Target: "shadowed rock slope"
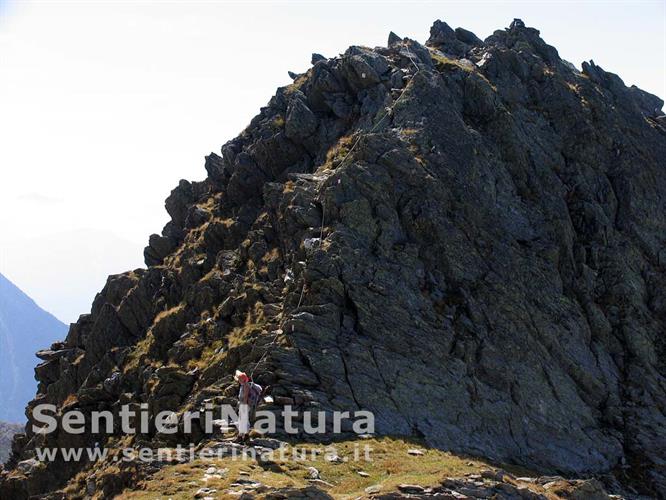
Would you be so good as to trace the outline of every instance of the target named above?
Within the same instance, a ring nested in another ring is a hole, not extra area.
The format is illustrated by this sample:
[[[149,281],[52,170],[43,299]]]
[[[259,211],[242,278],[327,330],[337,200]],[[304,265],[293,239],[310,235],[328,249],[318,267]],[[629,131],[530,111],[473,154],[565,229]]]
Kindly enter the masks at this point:
[[[66,340],[41,355],[39,392],[33,404],[48,402],[65,409],[116,411],[123,402],[147,403],[151,411],[197,409],[205,402],[232,402],[236,390],[230,375],[237,368],[253,371],[258,382],[271,387],[276,406],[293,402],[299,409],[366,409],[375,412],[378,433],[419,436],[432,446],[552,473],[575,475],[611,473],[622,483],[648,494],[666,493],[666,336],[666,140],[661,101],[590,62],[579,72],[520,20],[482,41],[471,32],[437,21],[425,46],[392,34],[387,48],[350,47],[340,58],[315,58],[314,66],[278,92],[237,138],[206,158],[207,179],[199,182],[182,181],[165,202],[171,219],[160,235],[152,235],[145,253],[147,268],[110,277],[89,313],[72,326]],[[87,465],[58,462],[4,474],[0,494],[22,496],[58,489]],[[36,435],[29,431],[14,443],[13,465],[30,459],[36,446],[87,446],[100,436]],[[152,435],[129,442],[188,443],[193,437]]]

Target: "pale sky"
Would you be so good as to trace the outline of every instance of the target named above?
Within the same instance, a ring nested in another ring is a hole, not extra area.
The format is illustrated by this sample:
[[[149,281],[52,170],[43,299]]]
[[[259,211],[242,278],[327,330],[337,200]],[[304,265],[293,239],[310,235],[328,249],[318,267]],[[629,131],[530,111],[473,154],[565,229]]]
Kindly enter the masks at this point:
[[[88,311],[95,293],[102,288],[107,275],[143,266],[142,251],[150,233],[160,232],[167,219],[163,201],[181,177],[196,181],[204,178],[203,157],[237,135],[279,87],[291,82],[286,71],[306,71],[312,51],[333,57],[353,44],[385,45],[389,31],[425,42],[432,22],[439,18],[452,26],[470,29],[483,39],[516,17],[541,30],[542,37],[557,48],[561,56],[577,65],[591,58],[605,69],[619,74],[627,85],[634,84],[663,98],[666,94],[666,4],[663,0],[638,2],[353,2],[242,2],[0,1],[0,271],[48,310],[67,323]]]

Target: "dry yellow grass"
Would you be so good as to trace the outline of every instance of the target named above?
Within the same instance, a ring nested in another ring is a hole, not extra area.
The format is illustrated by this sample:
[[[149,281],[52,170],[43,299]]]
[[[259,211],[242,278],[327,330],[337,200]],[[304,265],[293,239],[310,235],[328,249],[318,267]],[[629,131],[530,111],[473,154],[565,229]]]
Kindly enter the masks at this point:
[[[288,180],[284,185],[283,189],[283,193],[290,193],[294,191],[295,184],[294,183],[292,180]]]
[[[259,462],[251,458],[246,460],[228,458],[207,460],[199,459],[191,463],[166,467],[145,482],[140,483],[135,491],[127,491],[117,498],[142,500],[162,498],[179,499],[190,499],[202,487],[218,490],[213,498],[231,498],[223,493],[240,477],[257,481],[271,488],[277,488],[290,486],[301,487],[308,485],[308,467],[315,467],[319,472],[321,479],[332,486],[324,488],[335,498],[346,499],[358,498],[365,495],[365,488],[378,485],[382,492],[394,491],[398,484],[407,483],[426,486],[439,484],[444,477],[460,477],[465,474],[491,468],[490,464],[438,450],[425,448],[420,443],[396,438],[385,438],[349,440],[326,445],[318,444],[298,444],[288,447],[283,458],[276,453],[271,462]],[[211,467],[227,471],[220,478],[204,481],[205,470]],[[409,449],[418,448],[424,452],[421,456],[409,455]],[[334,462],[327,460],[333,455],[337,455],[342,461]]]
[[[303,85],[307,82],[309,77],[312,71],[311,69],[305,73],[296,78],[293,83],[285,87],[284,86],[285,91],[285,95],[292,95],[295,91],[300,90]]]
[[[469,72],[473,70],[464,64],[463,64],[457,60],[449,58],[440,53],[431,51],[431,57],[434,61],[435,65],[438,69],[454,69],[458,68]]]
[[[339,165],[349,153],[356,140],[355,136],[345,136],[340,138],[336,144],[330,148],[326,155],[326,161],[323,167],[324,170],[338,167]]]
[[[199,357],[188,361],[186,366],[188,371],[196,368],[203,369],[214,364],[219,363],[226,357],[228,351],[219,351],[224,345],[224,340],[215,340],[204,348]]]

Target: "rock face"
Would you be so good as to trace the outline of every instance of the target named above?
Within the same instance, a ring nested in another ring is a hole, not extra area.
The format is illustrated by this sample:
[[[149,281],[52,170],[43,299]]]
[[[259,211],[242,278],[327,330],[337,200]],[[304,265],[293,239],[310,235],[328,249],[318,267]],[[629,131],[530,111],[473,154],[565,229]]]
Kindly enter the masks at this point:
[[[666,173],[666,129],[659,117],[663,102],[589,62],[578,72],[539,37],[539,32],[517,21],[482,41],[471,32],[435,22],[427,46],[392,34],[389,48],[350,47],[340,58],[317,57],[312,68],[277,93],[243,133],[206,158],[207,179],[201,182],[182,181],[165,202],[171,219],[160,235],[153,235],[145,252],[148,268],[110,277],[91,308],[70,330],[65,342],[43,356],[37,402],[51,402],[62,408],[117,410],[123,402],[148,403],[151,412],[196,408],[205,401],[225,402],[236,392],[230,375],[236,367],[253,372],[258,383],[272,386],[274,401],[292,401],[301,409],[373,410],[379,433],[417,435],[435,446],[563,475],[614,473],[619,481],[648,494],[666,494],[666,336]],[[24,496],[56,489],[87,465],[55,462],[25,475],[9,472],[0,483],[0,495]],[[29,459],[38,446],[78,446],[100,440],[99,436],[28,435],[17,440],[12,464]],[[186,440],[191,437],[152,435],[154,442]]]
[[[0,421],[25,422],[25,407],[34,396],[37,384],[34,380],[34,367],[39,362],[34,353],[64,336],[67,330],[67,326],[41,308],[9,280],[0,273],[0,402]]]

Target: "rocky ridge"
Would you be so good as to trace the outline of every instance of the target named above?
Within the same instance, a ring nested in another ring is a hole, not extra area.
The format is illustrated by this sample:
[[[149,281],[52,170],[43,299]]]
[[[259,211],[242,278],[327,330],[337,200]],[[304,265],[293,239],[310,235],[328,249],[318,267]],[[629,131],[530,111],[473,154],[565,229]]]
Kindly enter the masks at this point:
[[[606,474],[612,485],[651,495],[666,494],[666,415],[665,268],[666,132],[661,101],[589,61],[578,71],[540,38],[539,32],[518,20],[483,41],[467,30],[435,22],[426,45],[391,34],[387,48],[350,47],[340,58],[313,57],[313,67],[278,92],[240,135],[206,158],[207,179],[200,182],[181,181],[165,202],[171,220],[160,235],[151,235],[145,254],[147,268],[111,276],[88,313],[70,328],[66,340],[39,354],[37,403],[49,402],[66,409],[117,411],[122,403],[147,404],[152,413],[234,402],[233,370],[254,371],[256,381],[271,388],[274,411],[288,403],[303,409],[373,410],[379,433],[420,436],[433,446],[562,475]],[[0,497],[20,498],[57,490],[77,474],[94,470],[87,463],[56,462],[0,475]],[[29,429],[15,441],[10,469],[33,458],[36,447],[87,446],[100,440],[99,435],[36,435]],[[132,443],[171,444],[205,439],[201,430],[196,436],[152,434],[131,439]],[[102,492],[104,496],[125,487],[122,475]],[[105,443],[112,448],[129,439],[118,434]]]

